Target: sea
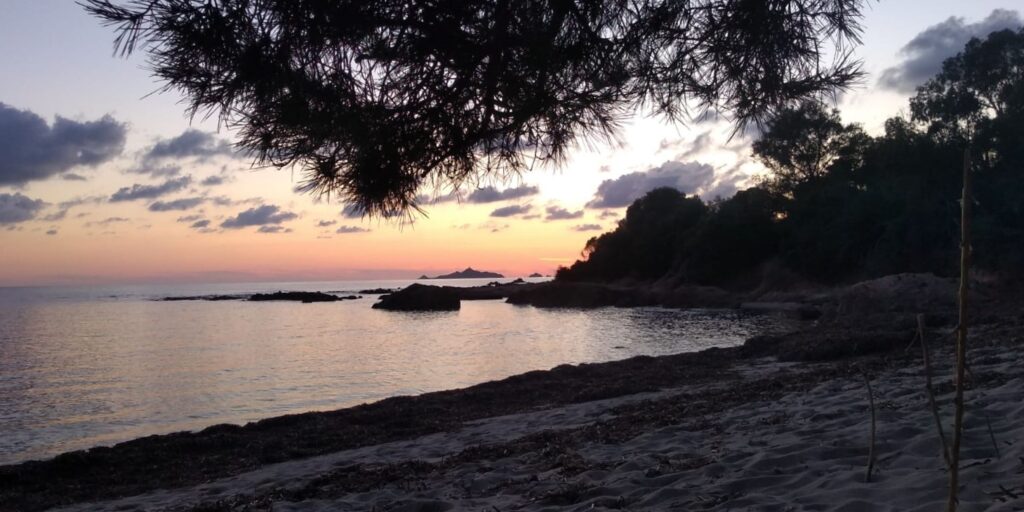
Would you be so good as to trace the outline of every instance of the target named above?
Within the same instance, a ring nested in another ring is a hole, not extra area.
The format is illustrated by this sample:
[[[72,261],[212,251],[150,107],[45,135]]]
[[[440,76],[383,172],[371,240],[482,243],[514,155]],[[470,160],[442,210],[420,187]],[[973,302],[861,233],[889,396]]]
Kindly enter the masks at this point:
[[[300,282],[12,288],[0,288],[0,465],[50,457],[64,452],[110,445],[148,435],[195,430],[222,423],[239,424],[285,414],[342,408],[396,396],[459,388],[558,365],[611,361],[639,355],[655,356],[737,345],[755,334],[793,329],[795,321],[776,316],[743,314],[732,310],[644,308],[542,309],[496,301],[464,301],[458,312],[397,312],[371,309],[377,295],[333,303],[218,301],[160,301],[164,297],[248,294],[281,291],[318,291],[349,295],[365,289],[404,287],[413,280]],[[430,280],[437,285],[478,286],[493,279]]]

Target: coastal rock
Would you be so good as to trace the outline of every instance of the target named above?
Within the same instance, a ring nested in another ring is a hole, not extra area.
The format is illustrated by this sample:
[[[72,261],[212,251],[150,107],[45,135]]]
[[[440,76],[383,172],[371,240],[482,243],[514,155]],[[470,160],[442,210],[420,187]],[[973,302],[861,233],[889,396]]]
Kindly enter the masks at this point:
[[[898,312],[905,313],[920,313],[950,310],[956,306],[957,284],[955,279],[938,277],[932,274],[896,274],[857,283],[839,291],[835,297],[837,316],[843,316]]]
[[[461,305],[459,295],[450,288],[417,284],[413,284],[397,292],[381,296],[379,302],[373,305],[373,308],[400,311],[448,311],[459,310]]]
[[[542,274],[538,273],[535,272],[526,277],[531,278],[540,278],[544,277]]]
[[[512,304],[523,305],[530,305],[541,308],[560,307],[583,308],[594,308],[619,305],[628,301],[630,297],[626,290],[595,283],[574,283],[552,282],[513,293],[508,297],[507,302]]]
[[[686,286],[673,289],[657,289],[647,286],[617,286],[600,283],[586,283],[553,281],[533,285],[509,296],[508,303],[541,307],[597,308],[611,306],[624,307],[662,306],[675,308],[712,307],[735,307],[738,301],[734,295],[718,288],[699,286]]]
[[[286,292],[279,291],[274,293],[266,294],[255,294],[249,297],[247,301],[296,301],[304,303],[325,302],[332,302],[344,300],[352,300],[360,298],[354,295],[344,297],[318,292],[304,292],[300,291]]]
[[[379,295],[388,294],[396,292],[400,290],[400,288],[388,289],[390,288],[373,288],[371,289],[367,289],[361,290],[357,293],[371,295]]]

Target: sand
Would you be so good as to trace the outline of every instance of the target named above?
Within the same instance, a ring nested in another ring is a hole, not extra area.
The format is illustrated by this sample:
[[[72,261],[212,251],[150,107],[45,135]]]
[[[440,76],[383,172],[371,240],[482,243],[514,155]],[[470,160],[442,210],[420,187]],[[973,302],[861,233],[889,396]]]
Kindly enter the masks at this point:
[[[451,431],[280,463],[199,485],[102,502],[75,505],[61,510],[263,510],[286,511],[357,510],[433,511],[450,510],[699,510],[936,511],[944,508],[947,477],[933,418],[927,406],[919,347],[906,353],[829,363],[784,363],[769,357],[740,362],[720,381],[478,420]],[[972,337],[972,376],[962,460],[962,510],[1024,510],[1024,368],[1019,326],[976,328]],[[951,421],[951,337],[947,331],[931,341],[937,394],[948,434]],[[865,481],[870,421],[867,390],[860,371],[871,375],[877,409],[877,460],[872,482]]]

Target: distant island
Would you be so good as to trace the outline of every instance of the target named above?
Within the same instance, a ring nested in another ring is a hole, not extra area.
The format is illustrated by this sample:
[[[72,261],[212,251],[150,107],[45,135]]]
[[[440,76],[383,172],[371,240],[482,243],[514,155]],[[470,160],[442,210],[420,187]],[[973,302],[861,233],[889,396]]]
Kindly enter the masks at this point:
[[[536,272],[529,275],[528,278],[540,278],[545,277],[541,274]]]
[[[465,270],[437,276],[432,278],[425,275],[421,275],[419,279],[460,279],[483,278],[502,278],[506,277],[501,274],[493,272],[475,270],[471,267],[467,267]]]

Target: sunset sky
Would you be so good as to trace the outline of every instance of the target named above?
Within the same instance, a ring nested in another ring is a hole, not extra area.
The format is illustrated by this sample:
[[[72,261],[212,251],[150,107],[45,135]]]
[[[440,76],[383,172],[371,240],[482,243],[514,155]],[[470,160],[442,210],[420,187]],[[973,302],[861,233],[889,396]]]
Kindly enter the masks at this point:
[[[0,286],[56,284],[406,278],[472,267],[516,275],[551,271],[575,259],[588,238],[612,228],[632,200],[653,187],[667,185],[707,198],[726,197],[748,185],[760,167],[750,160],[750,137],[729,137],[732,127],[723,119],[670,127],[657,119],[639,117],[622,131],[620,145],[577,148],[562,168],[536,170],[519,181],[468,183],[456,201],[447,190],[422,192],[438,198],[410,223],[370,221],[349,215],[343,204],[293,192],[300,176],[286,170],[254,169],[232,149],[232,133],[220,130],[212,120],[188,120],[177,93],[152,94],[160,86],[147,73],[143,54],[126,60],[112,56],[113,34],[70,0],[11,0],[4,3],[0,33]],[[885,0],[868,4],[859,54],[869,77],[838,103],[845,121],[861,123],[871,134],[879,133],[885,119],[904,111],[914,89],[971,37],[1021,24],[1020,1],[935,1]]]

